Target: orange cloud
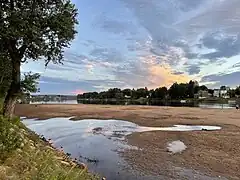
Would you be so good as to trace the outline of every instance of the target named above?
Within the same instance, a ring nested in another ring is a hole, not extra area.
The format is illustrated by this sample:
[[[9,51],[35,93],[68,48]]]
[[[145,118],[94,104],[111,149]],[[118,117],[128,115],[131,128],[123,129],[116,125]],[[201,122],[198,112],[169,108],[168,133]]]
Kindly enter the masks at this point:
[[[176,82],[180,83],[184,83],[190,81],[190,79],[187,75],[183,74],[174,74],[170,66],[166,65],[154,65],[156,66],[151,66],[149,69],[150,76],[149,78],[153,85],[158,86],[164,86],[168,87],[172,85],[172,84]]]
[[[148,81],[151,83],[150,88],[155,88],[160,86],[164,86],[168,87],[172,85],[172,84],[176,82],[180,83],[184,83],[190,81],[191,78],[188,75],[184,74],[173,74],[174,70],[169,64],[165,63],[161,64],[157,63],[156,58],[155,56],[148,56],[146,57],[142,57],[141,59],[142,63],[144,63],[147,68],[148,74]]]

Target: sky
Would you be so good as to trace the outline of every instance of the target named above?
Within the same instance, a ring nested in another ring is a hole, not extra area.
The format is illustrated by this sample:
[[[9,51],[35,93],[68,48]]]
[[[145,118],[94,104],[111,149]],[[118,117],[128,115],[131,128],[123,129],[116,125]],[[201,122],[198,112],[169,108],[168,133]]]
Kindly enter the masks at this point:
[[[175,82],[187,82],[190,80],[197,80],[200,84],[204,84],[211,88],[216,88],[222,85],[233,87],[240,85],[240,0],[234,0],[117,0],[72,0],[78,9],[79,14],[78,17],[79,23],[76,28],[78,32],[74,41],[72,41],[70,48],[66,49],[64,54],[65,56],[64,65],[58,64],[59,65],[51,64],[45,69],[43,61],[32,62],[22,65],[22,72],[37,72],[41,74],[41,78],[39,82],[40,94],[76,94],[91,91],[102,91],[113,87],[124,88],[133,88],[148,87],[149,89],[164,86],[168,87]]]

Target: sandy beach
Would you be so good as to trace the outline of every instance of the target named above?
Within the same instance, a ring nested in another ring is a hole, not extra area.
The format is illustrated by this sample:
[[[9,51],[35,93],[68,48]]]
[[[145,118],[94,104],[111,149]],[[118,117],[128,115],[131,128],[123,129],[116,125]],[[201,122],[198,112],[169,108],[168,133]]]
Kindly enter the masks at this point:
[[[45,119],[53,117],[69,117],[74,116],[77,120],[93,118],[100,119],[118,119],[130,121],[142,126],[156,127],[171,126],[176,124],[193,125],[214,125],[221,126],[222,130],[212,131],[174,132],[155,131],[149,132],[135,133],[127,137],[129,144],[136,146],[143,150],[130,150],[123,153],[122,155],[133,168],[150,175],[167,175],[171,178],[177,178],[178,174],[174,173],[179,169],[190,172],[190,170],[200,172],[207,175],[217,177],[224,177],[228,179],[240,179],[240,111],[233,109],[206,109],[182,107],[135,106],[121,106],[99,105],[46,105],[19,105],[16,106],[15,115],[31,118],[36,118]],[[179,140],[183,141],[188,148],[180,154],[172,154],[166,151],[167,143]]]

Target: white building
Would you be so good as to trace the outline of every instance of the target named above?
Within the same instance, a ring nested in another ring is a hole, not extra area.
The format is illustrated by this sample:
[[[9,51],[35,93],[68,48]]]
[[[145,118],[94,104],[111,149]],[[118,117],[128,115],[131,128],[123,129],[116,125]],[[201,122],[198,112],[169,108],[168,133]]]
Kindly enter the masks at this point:
[[[214,91],[213,96],[216,97],[220,97],[220,89],[214,89]]]
[[[228,90],[220,90],[220,97],[226,98],[230,98],[230,96],[228,94]]]

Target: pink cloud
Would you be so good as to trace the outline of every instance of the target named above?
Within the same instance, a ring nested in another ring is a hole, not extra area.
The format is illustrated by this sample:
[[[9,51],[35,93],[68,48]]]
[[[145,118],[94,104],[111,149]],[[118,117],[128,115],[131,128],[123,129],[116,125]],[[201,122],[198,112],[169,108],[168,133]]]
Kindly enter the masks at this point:
[[[78,89],[70,93],[74,94],[78,95],[76,94],[82,94],[86,91],[80,90],[82,89]]]

